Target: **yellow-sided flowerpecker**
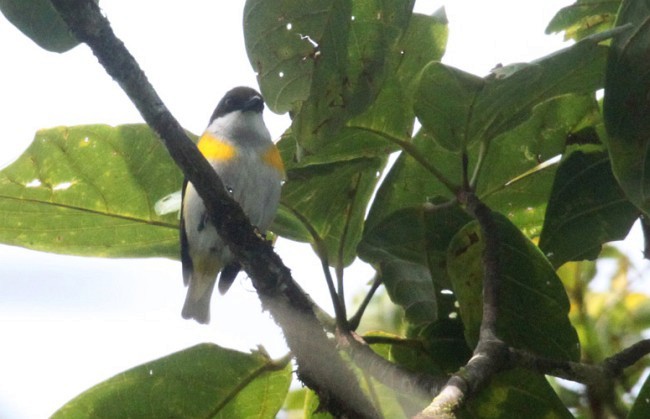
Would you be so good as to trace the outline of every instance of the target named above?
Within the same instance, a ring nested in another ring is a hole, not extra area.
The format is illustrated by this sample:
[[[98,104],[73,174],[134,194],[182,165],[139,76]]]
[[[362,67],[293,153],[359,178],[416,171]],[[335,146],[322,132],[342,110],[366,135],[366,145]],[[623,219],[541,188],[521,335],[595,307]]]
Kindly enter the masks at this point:
[[[205,131],[199,139],[198,148],[219,176],[227,190],[240,205],[258,231],[264,233],[271,223],[278,207],[282,183],[285,175],[282,159],[263,120],[264,101],[260,93],[250,87],[236,87],[225,94],[218,104]],[[204,204],[192,184],[186,180],[183,185],[180,229],[181,255],[184,284],[189,287],[181,316],[187,319],[193,318],[200,323],[208,323],[210,319],[210,299],[219,274],[219,291],[223,295],[232,284],[241,267],[222,240],[210,221]]]

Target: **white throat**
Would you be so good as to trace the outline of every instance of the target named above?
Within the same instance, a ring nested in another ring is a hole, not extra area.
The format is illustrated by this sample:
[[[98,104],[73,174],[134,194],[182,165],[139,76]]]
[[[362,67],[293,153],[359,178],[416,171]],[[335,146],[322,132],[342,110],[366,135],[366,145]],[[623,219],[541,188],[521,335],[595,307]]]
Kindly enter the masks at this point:
[[[265,124],[261,113],[251,112],[234,111],[217,118],[211,122],[207,129],[217,137],[227,139],[234,141],[248,142],[252,144],[272,142],[271,137]]]

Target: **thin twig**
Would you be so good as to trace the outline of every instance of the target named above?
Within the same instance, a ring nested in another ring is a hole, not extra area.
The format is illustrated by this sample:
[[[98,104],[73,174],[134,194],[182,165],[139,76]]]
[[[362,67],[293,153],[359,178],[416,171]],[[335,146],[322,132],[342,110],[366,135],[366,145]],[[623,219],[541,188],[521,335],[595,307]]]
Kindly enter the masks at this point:
[[[355,331],[358,327],[362,317],[367,307],[375,293],[383,281],[381,275],[378,271],[375,275],[373,282],[370,289],[363,300],[354,316],[350,318],[348,322],[350,330]]]

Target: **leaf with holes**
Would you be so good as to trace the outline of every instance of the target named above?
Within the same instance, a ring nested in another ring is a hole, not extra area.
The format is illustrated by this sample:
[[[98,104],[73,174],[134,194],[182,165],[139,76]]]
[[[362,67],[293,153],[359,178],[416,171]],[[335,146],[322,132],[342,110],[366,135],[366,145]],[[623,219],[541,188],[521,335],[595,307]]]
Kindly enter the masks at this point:
[[[126,257],[178,257],[178,214],[157,215],[153,207],[157,200],[181,188],[182,175],[155,134],[146,125],[127,125],[116,127],[101,125],[62,127],[38,131],[31,146],[14,163],[0,171],[0,242],[50,252],[91,256]]]
[[[288,361],[276,362],[259,352],[247,354],[209,344],[201,344],[154,361],[146,363],[117,375],[91,388],[66,404],[53,415],[54,419],[76,417],[115,418],[120,417],[195,417],[228,418],[240,417],[255,418],[274,418],[286,397],[291,379],[291,365]]]

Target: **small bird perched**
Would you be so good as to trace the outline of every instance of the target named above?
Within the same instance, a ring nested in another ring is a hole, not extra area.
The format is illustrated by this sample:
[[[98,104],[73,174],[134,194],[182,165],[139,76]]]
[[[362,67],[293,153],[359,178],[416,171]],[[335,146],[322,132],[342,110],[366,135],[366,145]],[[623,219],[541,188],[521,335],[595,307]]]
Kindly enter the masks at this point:
[[[278,208],[282,182],[285,176],[282,159],[263,120],[264,101],[260,93],[250,87],[236,87],[225,94],[218,104],[205,131],[199,139],[198,148],[217,173],[228,191],[239,204],[254,226],[262,233],[269,227]],[[184,282],[189,287],[182,312],[183,318],[192,318],[205,325],[210,319],[209,309],[212,292],[219,272],[219,290],[222,295],[229,289],[241,267],[220,237],[210,221],[204,204],[192,184],[186,180],[183,184],[180,231],[181,257]]]

